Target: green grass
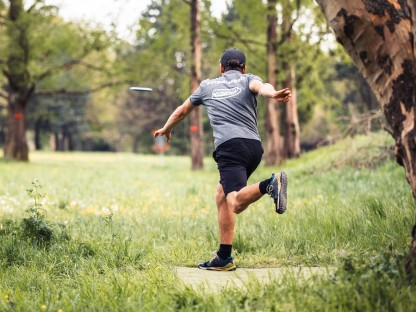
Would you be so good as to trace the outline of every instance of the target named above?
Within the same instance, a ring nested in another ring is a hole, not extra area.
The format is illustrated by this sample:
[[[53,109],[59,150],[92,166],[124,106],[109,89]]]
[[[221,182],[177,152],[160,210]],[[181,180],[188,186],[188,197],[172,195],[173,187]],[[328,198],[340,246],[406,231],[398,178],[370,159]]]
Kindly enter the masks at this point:
[[[335,276],[313,278],[301,281],[290,276],[264,287],[253,281],[247,287],[250,291],[232,288],[220,295],[197,292],[180,284],[173,266],[194,266],[199,262],[210,258],[218,243],[214,194],[218,176],[215,163],[209,157],[205,161],[205,170],[198,172],[191,171],[189,157],[163,157],[123,154],[77,153],[31,153],[31,163],[0,162],[0,311],[136,311],[177,310],[318,311],[383,310],[416,311],[415,286],[407,283],[402,270],[404,258],[410,243],[410,230],[415,221],[415,204],[403,170],[392,160],[390,148],[392,142],[384,133],[346,140],[304,155],[299,159],[288,161],[279,168],[260,167],[249,181],[254,183],[270,176],[271,172],[285,170],[289,178],[289,208],[283,216],[275,214],[270,198],[263,197],[238,217],[234,250],[235,261],[239,267],[321,266],[339,268]],[[26,191],[36,179],[40,182],[44,196],[38,203],[42,217],[53,233],[52,239],[46,242],[25,228],[22,222],[31,214],[25,210],[35,204]]]

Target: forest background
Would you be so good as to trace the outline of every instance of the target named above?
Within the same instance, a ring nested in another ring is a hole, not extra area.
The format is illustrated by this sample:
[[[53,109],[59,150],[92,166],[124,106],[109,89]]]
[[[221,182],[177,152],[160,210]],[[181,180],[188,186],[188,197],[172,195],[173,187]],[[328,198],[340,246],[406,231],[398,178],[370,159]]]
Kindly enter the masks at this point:
[[[25,77],[29,96],[23,112],[14,113],[14,118],[23,118],[25,122],[27,142],[30,150],[81,151],[125,151],[139,153],[154,153],[153,130],[163,125],[170,112],[191,94],[192,51],[191,38],[190,4],[182,0],[162,0],[151,2],[142,12],[134,26],[135,38],[131,40],[120,39],[116,32],[86,21],[66,21],[60,16],[59,7],[47,5],[44,1],[13,1],[24,5],[19,22],[25,38],[24,51],[16,51],[14,57],[24,64],[21,75]],[[384,120],[369,86],[343,50],[336,42],[318,6],[311,0],[275,0],[276,30],[275,46],[276,56],[276,88],[287,86],[289,72],[291,79],[290,87],[296,93],[299,143],[301,150],[308,150],[348,135],[380,129]],[[223,50],[230,47],[238,47],[246,52],[248,71],[268,81],[268,27],[270,23],[267,3],[256,0],[236,0],[227,2],[226,9],[219,17],[211,14],[211,1],[201,1],[201,79],[219,76],[219,58]],[[13,52],[10,46],[12,35],[9,7],[5,1],[0,1],[1,37],[7,38],[0,47],[0,91],[0,144],[5,145],[8,112],[9,71]],[[189,134],[192,130],[191,123],[187,120],[177,127],[168,154],[190,154]],[[211,130],[206,114],[202,112],[204,155],[209,155],[213,149]],[[259,98],[259,127],[263,138],[267,140],[267,103]],[[285,135],[285,106],[281,105],[277,108],[281,137]],[[152,93],[135,93],[128,90],[131,85],[153,88]]]

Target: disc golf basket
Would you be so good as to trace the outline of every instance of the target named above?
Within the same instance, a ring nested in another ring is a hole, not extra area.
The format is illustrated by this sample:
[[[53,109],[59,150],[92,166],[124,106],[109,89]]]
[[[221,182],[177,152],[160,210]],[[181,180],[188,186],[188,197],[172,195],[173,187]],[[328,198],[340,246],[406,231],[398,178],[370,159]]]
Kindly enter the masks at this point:
[[[159,136],[154,139],[154,143],[152,147],[152,149],[155,153],[160,155],[161,158],[163,158],[164,153],[168,151],[170,149],[170,145],[166,142],[166,138],[163,136]]]

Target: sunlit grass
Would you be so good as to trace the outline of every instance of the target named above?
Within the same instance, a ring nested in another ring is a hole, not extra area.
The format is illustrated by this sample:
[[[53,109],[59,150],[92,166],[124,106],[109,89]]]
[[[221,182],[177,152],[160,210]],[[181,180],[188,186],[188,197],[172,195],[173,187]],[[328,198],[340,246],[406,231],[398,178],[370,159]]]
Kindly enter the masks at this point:
[[[190,171],[190,157],[167,157],[104,153],[55,153],[37,152],[31,154],[31,163],[0,162],[0,230],[2,242],[0,249],[0,310],[46,310],[50,311],[109,310],[171,310],[184,309],[215,310],[225,305],[227,310],[298,310],[321,309],[326,302],[314,297],[314,284],[321,283],[321,292],[327,294],[330,302],[340,300],[345,306],[354,307],[341,294],[352,285],[340,283],[332,290],[331,282],[315,280],[299,284],[290,278],[264,289],[260,285],[254,286],[250,296],[240,289],[220,298],[198,294],[180,284],[173,266],[195,266],[198,262],[209,259],[218,246],[217,218],[214,196],[218,175],[214,161],[206,157],[204,171]],[[409,230],[415,221],[415,205],[402,168],[394,163],[387,147],[392,144],[386,135],[378,134],[371,137],[358,137],[306,154],[299,159],[288,161],[278,168],[260,167],[249,181],[254,182],[268,178],[272,172],[285,170],[289,177],[289,207],[284,215],[276,215],[270,198],[265,196],[238,217],[234,250],[235,261],[239,267],[338,266],[343,257],[368,259],[385,251],[398,254],[406,252],[410,242]],[[32,204],[25,191],[33,180],[39,180],[45,195],[41,202],[45,219],[54,227],[55,241],[48,246],[40,248],[8,231],[18,230],[21,219],[27,216],[26,208]],[[404,289],[396,295],[407,299],[409,290]],[[276,297],[275,292],[289,293],[286,299]],[[303,300],[310,305],[299,306],[297,300]],[[368,310],[376,305],[370,301]]]

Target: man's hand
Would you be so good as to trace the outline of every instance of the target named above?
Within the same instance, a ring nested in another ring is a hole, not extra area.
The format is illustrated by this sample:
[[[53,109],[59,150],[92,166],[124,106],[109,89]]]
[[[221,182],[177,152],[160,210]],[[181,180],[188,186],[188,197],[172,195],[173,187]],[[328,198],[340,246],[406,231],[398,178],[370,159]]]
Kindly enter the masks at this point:
[[[154,132],[154,134],[153,135],[155,139],[156,137],[165,135],[166,137],[166,139],[168,143],[170,142],[172,130],[168,131],[164,128],[162,128]]]
[[[277,101],[284,102],[288,102],[290,100],[291,96],[291,91],[287,88],[280,90],[275,92],[272,98],[276,99]]]

